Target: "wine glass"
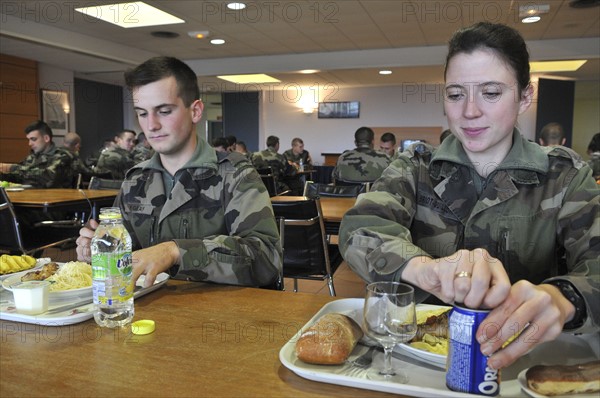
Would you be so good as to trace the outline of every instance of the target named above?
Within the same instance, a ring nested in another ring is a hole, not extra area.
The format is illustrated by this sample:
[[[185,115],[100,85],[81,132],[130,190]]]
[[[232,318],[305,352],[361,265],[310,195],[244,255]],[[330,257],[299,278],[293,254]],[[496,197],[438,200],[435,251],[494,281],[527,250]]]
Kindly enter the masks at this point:
[[[409,285],[397,282],[375,282],[367,285],[363,314],[363,331],[371,338],[377,341],[384,349],[384,369],[371,368],[367,373],[368,379],[404,383],[408,383],[408,377],[405,371],[394,369],[392,365],[392,352],[396,344],[411,340],[416,334],[417,327],[414,296],[414,289]]]

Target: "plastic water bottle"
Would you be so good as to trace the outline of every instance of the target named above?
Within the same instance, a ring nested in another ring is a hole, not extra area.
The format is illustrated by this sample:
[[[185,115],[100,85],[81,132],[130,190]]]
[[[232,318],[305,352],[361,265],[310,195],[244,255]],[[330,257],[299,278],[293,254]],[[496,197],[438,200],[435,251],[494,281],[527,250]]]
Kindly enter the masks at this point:
[[[132,239],[123,224],[120,208],[114,207],[109,207],[100,209],[100,223],[91,242],[94,315],[96,323],[102,327],[114,328],[129,325],[134,315],[134,309],[132,271]]]
[[[304,167],[303,160],[304,159],[300,158],[299,163],[299,171],[303,172],[304,171]]]

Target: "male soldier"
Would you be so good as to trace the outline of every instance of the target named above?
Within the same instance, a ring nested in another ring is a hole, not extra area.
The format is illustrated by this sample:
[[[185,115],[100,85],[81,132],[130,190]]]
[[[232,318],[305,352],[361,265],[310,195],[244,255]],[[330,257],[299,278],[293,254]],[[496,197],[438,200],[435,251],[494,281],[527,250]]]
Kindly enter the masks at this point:
[[[99,158],[95,169],[96,173],[110,173],[112,178],[116,180],[123,180],[125,176],[126,171],[132,167],[135,163],[132,155],[132,151],[135,144],[135,139],[136,135],[134,131],[130,130],[124,130],[116,136],[116,147],[103,151]]]
[[[73,186],[74,174],[71,168],[71,156],[67,150],[56,146],[53,141],[53,133],[50,127],[44,122],[38,120],[25,128],[25,133],[32,152],[23,161],[17,164],[12,164],[0,163],[0,179],[18,183],[26,184],[38,188],[68,188]]]
[[[280,146],[279,137],[271,135],[266,140],[267,149],[252,154],[252,162],[257,170],[264,169],[270,167],[275,176],[277,187],[277,191],[280,192],[293,188],[288,185],[289,179],[287,178],[296,175],[296,171],[295,168],[288,164],[283,154],[278,153]]]
[[[154,153],[154,152],[146,137],[144,132],[140,132],[137,137],[137,143],[132,151],[132,155],[135,164],[139,163],[146,160],[150,159]]]
[[[139,123],[156,153],[146,162],[136,165],[128,171],[115,205],[121,208],[125,225],[133,239],[133,280],[146,273],[145,284],[150,287],[159,273],[167,271],[177,278],[247,286],[269,286],[278,281],[282,265],[282,256],[278,232],[268,194],[257,173],[248,160],[238,153],[218,153],[196,132],[196,125],[201,119],[203,107],[195,73],[182,61],[169,57],[156,57],[145,62],[125,74],[126,85],[131,89]],[[90,241],[98,224],[92,220],[89,227],[81,230],[77,248],[78,258],[84,261],[90,261]]]
[[[374,134],[373,130],[367,127],[361,127],[355,131],[355,139],[356,149],[345,151],[339,158],[332,174],[333,179],[337,181],[358,182],[372,182],[379,178],[390,162],[389,156],[373,149],[374,143]]]
[[[65,135],[63,143],[63,147],[68,150],[71,157],[71,166],[73,170],[75,176],[80,175],[88,180],[94,173],[92,169],[87,166],[80,157],[79,152],[81,145],[81,138],[76,132],[70,132]]]
[[[566,139],[563,127],[558,123],[553,122],[545,125],[542,129],[540,133],[539,141],[541,146],[552,146],[565,145]]]
[[[380,151],[386,154],[391,160],[395,159],[397,153],[396,146],[396,139],[394,134],[390,132],[386,132],[381,136],[380,141]]]
[[[291,141],[292,148],[284,152],[283,154],[288,164],[293,167],[296,171],[301,172],[312,169],[312,160],[308,151],[304,149],[304,144],[301,138],[296,137]],[[305,175],[301,173],[285,177],[284,180],[291,189],[293,195],[302,195],[305,178]]]

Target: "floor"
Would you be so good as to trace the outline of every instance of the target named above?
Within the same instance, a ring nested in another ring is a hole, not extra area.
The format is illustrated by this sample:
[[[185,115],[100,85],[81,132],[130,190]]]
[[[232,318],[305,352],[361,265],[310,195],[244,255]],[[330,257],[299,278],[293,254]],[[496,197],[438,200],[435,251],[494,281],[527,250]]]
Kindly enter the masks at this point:
[[[336,297],[343,298],[360,298],[364,297],[365,283],[347,266],[346,262],[342,262],[336,271],[333,279],[336,293]],[[298,291],[304,293],[309,293],[329,295],[329,292],[326,281],[298,280]],[[48,257],[57,262],[64,262],[76,260],[76,253],[74,248],[65,250],[50,248],[44,252],[43,257]],[[294,294],[293,289],[293,280],[286,278],[284,282],[286,293]]]

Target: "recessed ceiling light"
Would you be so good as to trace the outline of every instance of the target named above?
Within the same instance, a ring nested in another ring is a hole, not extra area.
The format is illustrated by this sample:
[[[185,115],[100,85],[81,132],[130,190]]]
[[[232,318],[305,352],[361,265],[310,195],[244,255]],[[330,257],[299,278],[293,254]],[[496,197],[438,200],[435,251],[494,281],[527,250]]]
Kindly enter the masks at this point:
[[[89,17],[96,18],[119,26],[125,28],[136,28],[140,27],[184,23],[185,21],[143,2],[132,2],[125,3],[77,8],[75,10]]]
[[[211,44],[216,45],[221,45],[225,43],[225,40],[221,39],[212,39],[210,42]]]
[[[384,75],[388,75],[392,74],[392,71],[390,70],[381,70],[380,69],[379,74]]]
[[[245,75],[229,75],[217,76],[218,78],[235,83],[240,84],[263,83],[277,83],[281,82],[281,81],[265,74],[247,74]]]
[[[198,39],[203,39],[209,36],[209,31],[191,31],[187,33],[190,37]]]
[[[587,62],[587,60],[566,60],[562,61],[550,61],[530,62],[530,72],[534,73],[547,72],[565,72],[574,71],[578,70],[581,66]]]
[[[312,74],[320,72],[319,70],[313,69],[307,69],[303,70],[300,70],[299,73],[304,74]]]
[[[523,18],[521,22],[526,24],[530,23],[534,23],[540,21],[541,19],[541,17],[536,15],[532,16],[531,16]]]
[[[246,8],[246,4],[245,3],[237,2],[227,3],[227,8],[234,10],[241,10]]]

